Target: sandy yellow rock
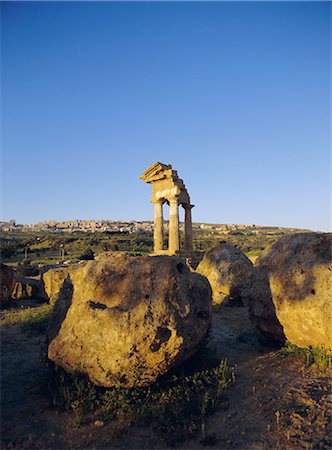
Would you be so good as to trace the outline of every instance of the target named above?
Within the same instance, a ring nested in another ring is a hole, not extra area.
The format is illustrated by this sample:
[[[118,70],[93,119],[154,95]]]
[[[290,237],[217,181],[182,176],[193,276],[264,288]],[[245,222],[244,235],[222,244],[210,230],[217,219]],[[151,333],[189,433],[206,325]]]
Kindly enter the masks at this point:
[[[42,274],[42,280],[45,293],[50,303],[54,304],[58,297],[65,280],[68,276],[70,269],[66,267],[60,268],[51,269],[46,272]]]
[[[19,300],[31,298],[32,299],[38,299],[40,300],[45,298],[42,283],[40,280],[19,276],[18,276],[13,289],[11,293],[11,298],[15,300]]]
[[[148,385],[170,369],[192,355],[198,348],[209,327],[211,314],[211,292],[207,279],[190,271],[183,260],[177,257],[160,256],[150,257],[132,257],[117,253],[104,255],[74,270],[70,270],[55,305],[54,316],[48,331],[48,357],[69,372],[78,371],[86,374],[94,384],[108,387],[120,384],[127,387]]]
[[[233,300],[242,300],[246,302],[251,284],[253,271],[253,265],[249,259],[239,250],[225,241],[224,241],[206,253],[203,259],[199,264],[196,271],[204,276],[208,279],[212,289],[214,304],[222,304],[226,299]]]
[[[256,287],[251,304],[252,316],[259,328],[276,336],[280,333],[280,326],[285,339],[300,347],[321,346],[327,349],[332,349],[332,271],[331,256],[332,234],[314,233],[301,233],[282,238],[274,244],[266,249],[256,263],[259,280]],[[271,326],[271,320],[279,323],[279,332],[276,326]],[[270,323],[270,328],[266,329]]]

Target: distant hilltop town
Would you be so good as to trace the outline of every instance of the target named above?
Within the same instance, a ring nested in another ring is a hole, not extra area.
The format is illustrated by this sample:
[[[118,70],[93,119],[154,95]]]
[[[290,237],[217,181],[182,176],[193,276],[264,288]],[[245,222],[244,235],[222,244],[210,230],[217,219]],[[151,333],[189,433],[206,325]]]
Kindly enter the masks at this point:
[[[0,222],[0,231],[13,231],[17,230],[26,231],[47,231],[56,233],[61,232],[117,232],[138,233],[142,232],[153,231],[153,222],[143,221],[144,222],[130,221],[96,220],[80,220],[58,221],[54,220],[41,222],[34,224],[16,224],[15,219],[8,222]]]
[[[153,232],[154,225],[152,221],[133,221],[111,220],[80,220],[58,221],[54,220],[41,222],[34,224],[17,224],[14,218],[7,222],[0,222],[0,232],[21,231],[46,231],[54,233],[69,232],[89,232],[95,233],[102,232],[138,234],[143,233]],[[193,229],[208,232],[212,234],[216,233],[231,234],[240,234],[253,233],[255,234],[263,232],[273,234],[282,230],[296,231],[296,228],[289,228],[265,226],[260,226],[253,224],[219,224],[197,223],[193,223]],[[180,226],[180,230],[184,230],[184,225],[181,221]],[[168,221],[165,221],[164,225],[167,230],[168,227]]]

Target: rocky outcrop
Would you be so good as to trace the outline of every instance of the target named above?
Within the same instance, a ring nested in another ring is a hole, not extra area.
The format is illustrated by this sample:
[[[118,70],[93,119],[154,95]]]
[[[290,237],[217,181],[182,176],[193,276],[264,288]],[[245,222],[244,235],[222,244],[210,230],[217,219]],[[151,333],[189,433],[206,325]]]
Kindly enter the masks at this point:
[[[10,297],[11,292],[13,288],[15,281],[15,270],[10,267],[6,265],[1,263],[0,266],[0,278],[1,282],[0,303],[0,307],[5,307]]]
[[[82,266],[70,269],[60,291],[48,332],[48,357],[69,372],[78,371],[86,374],[94,384],[108,387],[119,385],[127,387],[148,385],[166,372],[192,355],[198,348],[209,327],[211,312],[211,289],[206,279],[198,274],[191,272],[183,260],[177,257],[160,256],[150,257],[132,257],[121,254],[111,253],[99,257],[94,261],[87,262]]]
[[[223,301],[246,303],[250,291],[253,273],[253,265],[249,259],[239,250],[225,241],[223,241],[216,247],[207,252],[195,271],[207,277],[212,288],[213,298],[213,304],[219,304],[225,302]]]
[[[43,285],[45,293],[48,299],[51,304],[55,303],[58,297],[65,280],[68,276],[70,268],[65,267],[59,268],[53,268],[43,273],[42,278]]]
[[[29,278],[19,277],[18,278],[11,293],[11,298],[15,300],[28,299],[45,299],[42,283],[40,280],[33,279]]]
[[[278,339],[286,339],[299,347],[320,346],[332,349],[332,273],[331,254],[332,234],[301,233],[284,237],[266,249],[257,261],[255,269],[255,281],[253,285],[252,298],[249,305],[252,318],[260,330]]]

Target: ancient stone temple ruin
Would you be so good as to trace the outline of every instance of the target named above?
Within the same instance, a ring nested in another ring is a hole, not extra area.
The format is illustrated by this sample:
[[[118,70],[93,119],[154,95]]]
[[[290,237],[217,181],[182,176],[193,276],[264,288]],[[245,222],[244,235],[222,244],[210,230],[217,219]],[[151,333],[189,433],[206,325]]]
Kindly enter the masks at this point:
[[[191,257],[192,253],[192,223],[191,210],[194,205],[191,205],[189,195],[184,184],[183,180],[178,177],[177,171],[173,170],[172,166],[156,162],[144,172],[140,179],[152,185],[152,199],[151,201],[154,205],[154,254],[163,254],[172,255],[179,254],[186,257]],[[169,248],[164,250],[163,246],[164,231],[163,220],[163,206],[166,202],[170,207],[169,218]],[[185,233],[184,246],[180,246],[179,221],[179,206],[183,206],[185,213]]]

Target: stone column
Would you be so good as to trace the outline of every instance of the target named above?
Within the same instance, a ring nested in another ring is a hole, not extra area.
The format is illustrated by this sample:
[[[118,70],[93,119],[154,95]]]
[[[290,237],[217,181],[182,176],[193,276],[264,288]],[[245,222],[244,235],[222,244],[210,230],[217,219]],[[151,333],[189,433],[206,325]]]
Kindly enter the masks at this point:
[[[177,254],[180,248],[179,235],[179,219],[178,204],[178,200],[179,199],[175,198],[171,200],[170,201],[170,208],[169,231],[169,253],[171,254]]]
[[[194,206],[195,205],[185,204],[183,207],[185,211],[185,252],[189,254],[191,254],[193,250],[192,233],[192,217],[191,210]]]
[[[156,201],[158,202],[154,202],[154,253],[157,253],[163,250],[163,205],[162,201]]]

